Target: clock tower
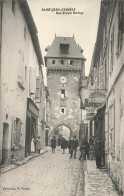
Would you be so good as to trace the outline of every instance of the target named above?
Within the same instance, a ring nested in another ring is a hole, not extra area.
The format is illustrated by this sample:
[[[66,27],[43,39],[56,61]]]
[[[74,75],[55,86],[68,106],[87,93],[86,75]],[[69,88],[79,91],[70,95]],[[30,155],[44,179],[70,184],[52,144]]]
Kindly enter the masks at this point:
[[[63,125],[70,129],[70,135],[72,138],[75,134],[79,139],[79,133],[81,121],[81,120],[80,97],[79,92],[81,77],[85,76],[85,59],[83,55],[83,51],[79,45],[77,45],[75,39],[74,41],[74,37],[56,37],[56,35],[51,45],[46,48],[47,53],[45,57],[45,64],[47,68],[47,83],[49,94],[49,112],[48,110],[49,117],[50,135],[52,136],[55,134],[58,127]]]

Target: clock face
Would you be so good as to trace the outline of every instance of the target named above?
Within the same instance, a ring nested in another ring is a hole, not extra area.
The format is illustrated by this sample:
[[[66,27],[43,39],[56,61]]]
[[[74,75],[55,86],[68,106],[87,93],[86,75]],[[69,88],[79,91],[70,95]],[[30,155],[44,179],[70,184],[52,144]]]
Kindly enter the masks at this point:
[[[61,84],[65,84],[67,82],[67,78],[65,76],[61,76],[59,80]]]

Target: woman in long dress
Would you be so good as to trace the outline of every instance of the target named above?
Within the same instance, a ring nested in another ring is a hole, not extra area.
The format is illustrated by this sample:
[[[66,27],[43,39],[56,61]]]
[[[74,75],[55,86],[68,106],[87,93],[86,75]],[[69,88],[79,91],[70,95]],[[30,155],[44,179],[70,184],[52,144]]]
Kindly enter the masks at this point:
[[[32,137],[31,144],[31,152],[34,153],[35,151],[34,143],[34,139]]]

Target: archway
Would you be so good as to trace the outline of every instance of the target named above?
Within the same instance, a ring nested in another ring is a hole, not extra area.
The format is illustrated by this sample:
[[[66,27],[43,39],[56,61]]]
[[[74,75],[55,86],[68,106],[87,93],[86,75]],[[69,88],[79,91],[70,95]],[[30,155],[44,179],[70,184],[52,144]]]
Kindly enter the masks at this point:
[[[61,144],[61,140],[63,136],[66,140],[69,140],[69,137],[71,137],[71,129],[67,126],[63,124],[61,125],[59,125],[55,128],[54,129],[52,132],[51,136],[53,137],[55,135],[57,143],[57,145],[60,145]]]

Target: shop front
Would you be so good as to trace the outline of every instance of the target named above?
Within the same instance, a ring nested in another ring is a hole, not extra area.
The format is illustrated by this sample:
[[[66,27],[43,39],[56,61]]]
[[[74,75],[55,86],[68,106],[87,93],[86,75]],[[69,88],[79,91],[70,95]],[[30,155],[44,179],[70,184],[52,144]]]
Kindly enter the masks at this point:
[[[103,153],[103,166],[105,166],[105,113],[106,105],[104,105],[104,106],[100,108],[97,110],[97,114],[95,115],[93,119],[94,121],[94,133],[95,137],[100,139],[102,143]]]
[[[36,105],[32,100],[33,99],[29,98],[27,100],[27,107],[26,122],[26,132],[25,147],[25,156],[30,155],[31,151],[31,140],[35,141],[34,142],[35,147],[35,151],[36,153],[36,148],[37,148],[35,144],[35,142],[38,136],[38,121],[39,113],[39,109]]]

